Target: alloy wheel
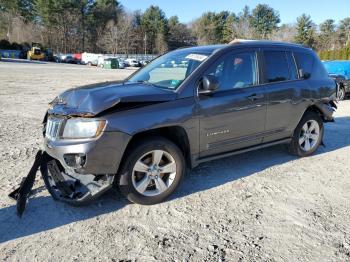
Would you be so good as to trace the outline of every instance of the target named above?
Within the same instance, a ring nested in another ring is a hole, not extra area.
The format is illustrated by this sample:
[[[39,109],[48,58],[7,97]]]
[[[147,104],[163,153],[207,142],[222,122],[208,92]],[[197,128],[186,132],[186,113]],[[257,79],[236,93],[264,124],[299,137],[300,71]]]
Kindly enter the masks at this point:
[[[320,127],[317,121],[313,120],[308,120],[303,126],[300,133],[299,140],[299,144],[302,150],[306,151],[307,152],[313,149],[317,144],[320,137]]]
[[[338,93],[338,100],[344,100],[345,96],[345,92],[343,88],[339,88]]]
[[[170,187],[174,180],[177,174],[176,169],[176,163],[174,159],[168,152],[161,150],[154,150],[145,154],[138,159],[135,164],[133,168],[132,175],[132,181],[133,185],[137,192],[145,196],[156,196],[161,194],[165,192]]]

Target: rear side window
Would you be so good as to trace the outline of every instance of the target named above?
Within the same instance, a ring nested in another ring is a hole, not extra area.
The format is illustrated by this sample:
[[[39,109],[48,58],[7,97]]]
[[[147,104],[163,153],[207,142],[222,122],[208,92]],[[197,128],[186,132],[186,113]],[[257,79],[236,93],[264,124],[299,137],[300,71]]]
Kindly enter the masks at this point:
[[[314,59],[312,55],[300,52],[294,52],[294,56],[296,60],[299,70],[299,76],[302,77],[302,74],[307,78],[311,77],[312,73],[312,70]]]
[[[267,82],[271,83],[273,82],[277,82],[286,81],[291,79],[288,62],[286,54],[284,51],[264,51],[265,62],[266,70],[266,74]]]
[[[318,59],[314,59],[314,61],[312,73],[312,77],[315,78],[328,78],[328,73],[326,69],[325,68],[324,64]]]

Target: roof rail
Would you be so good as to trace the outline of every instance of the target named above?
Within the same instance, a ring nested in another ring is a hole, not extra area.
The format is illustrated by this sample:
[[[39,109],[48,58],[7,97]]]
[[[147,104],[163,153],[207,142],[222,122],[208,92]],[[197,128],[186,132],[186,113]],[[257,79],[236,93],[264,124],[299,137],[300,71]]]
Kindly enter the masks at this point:
[[[237,38],[228,43],[230,44],[234,44],[248,42],[255,41],[257,40],[251,39],[239,39]]]

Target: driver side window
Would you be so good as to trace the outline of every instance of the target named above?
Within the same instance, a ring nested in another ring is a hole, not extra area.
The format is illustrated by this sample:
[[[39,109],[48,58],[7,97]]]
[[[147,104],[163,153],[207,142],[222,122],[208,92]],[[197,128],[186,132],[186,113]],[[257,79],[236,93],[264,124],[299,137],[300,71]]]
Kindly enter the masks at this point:
[[[230,90],[237,88],[243,88],[252,86],[257,84],[256,52],[243,52],[241,53],[233,53],[226,55],[221,58],[212,66],[208,69],[205,75],[210,75],[216,77],[219,83],[219,91]]]

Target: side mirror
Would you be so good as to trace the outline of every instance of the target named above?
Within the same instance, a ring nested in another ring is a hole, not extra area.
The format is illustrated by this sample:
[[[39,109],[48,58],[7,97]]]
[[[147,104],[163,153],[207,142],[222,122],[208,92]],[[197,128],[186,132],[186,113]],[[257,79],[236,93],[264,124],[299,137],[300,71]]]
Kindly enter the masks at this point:
[[[214,76],[210,75],[206,75],[208,76],[205,76],[201,79],[198,92],[200,94],[210,94],[216,91],[219,87],[219,83],[218,79]]]

